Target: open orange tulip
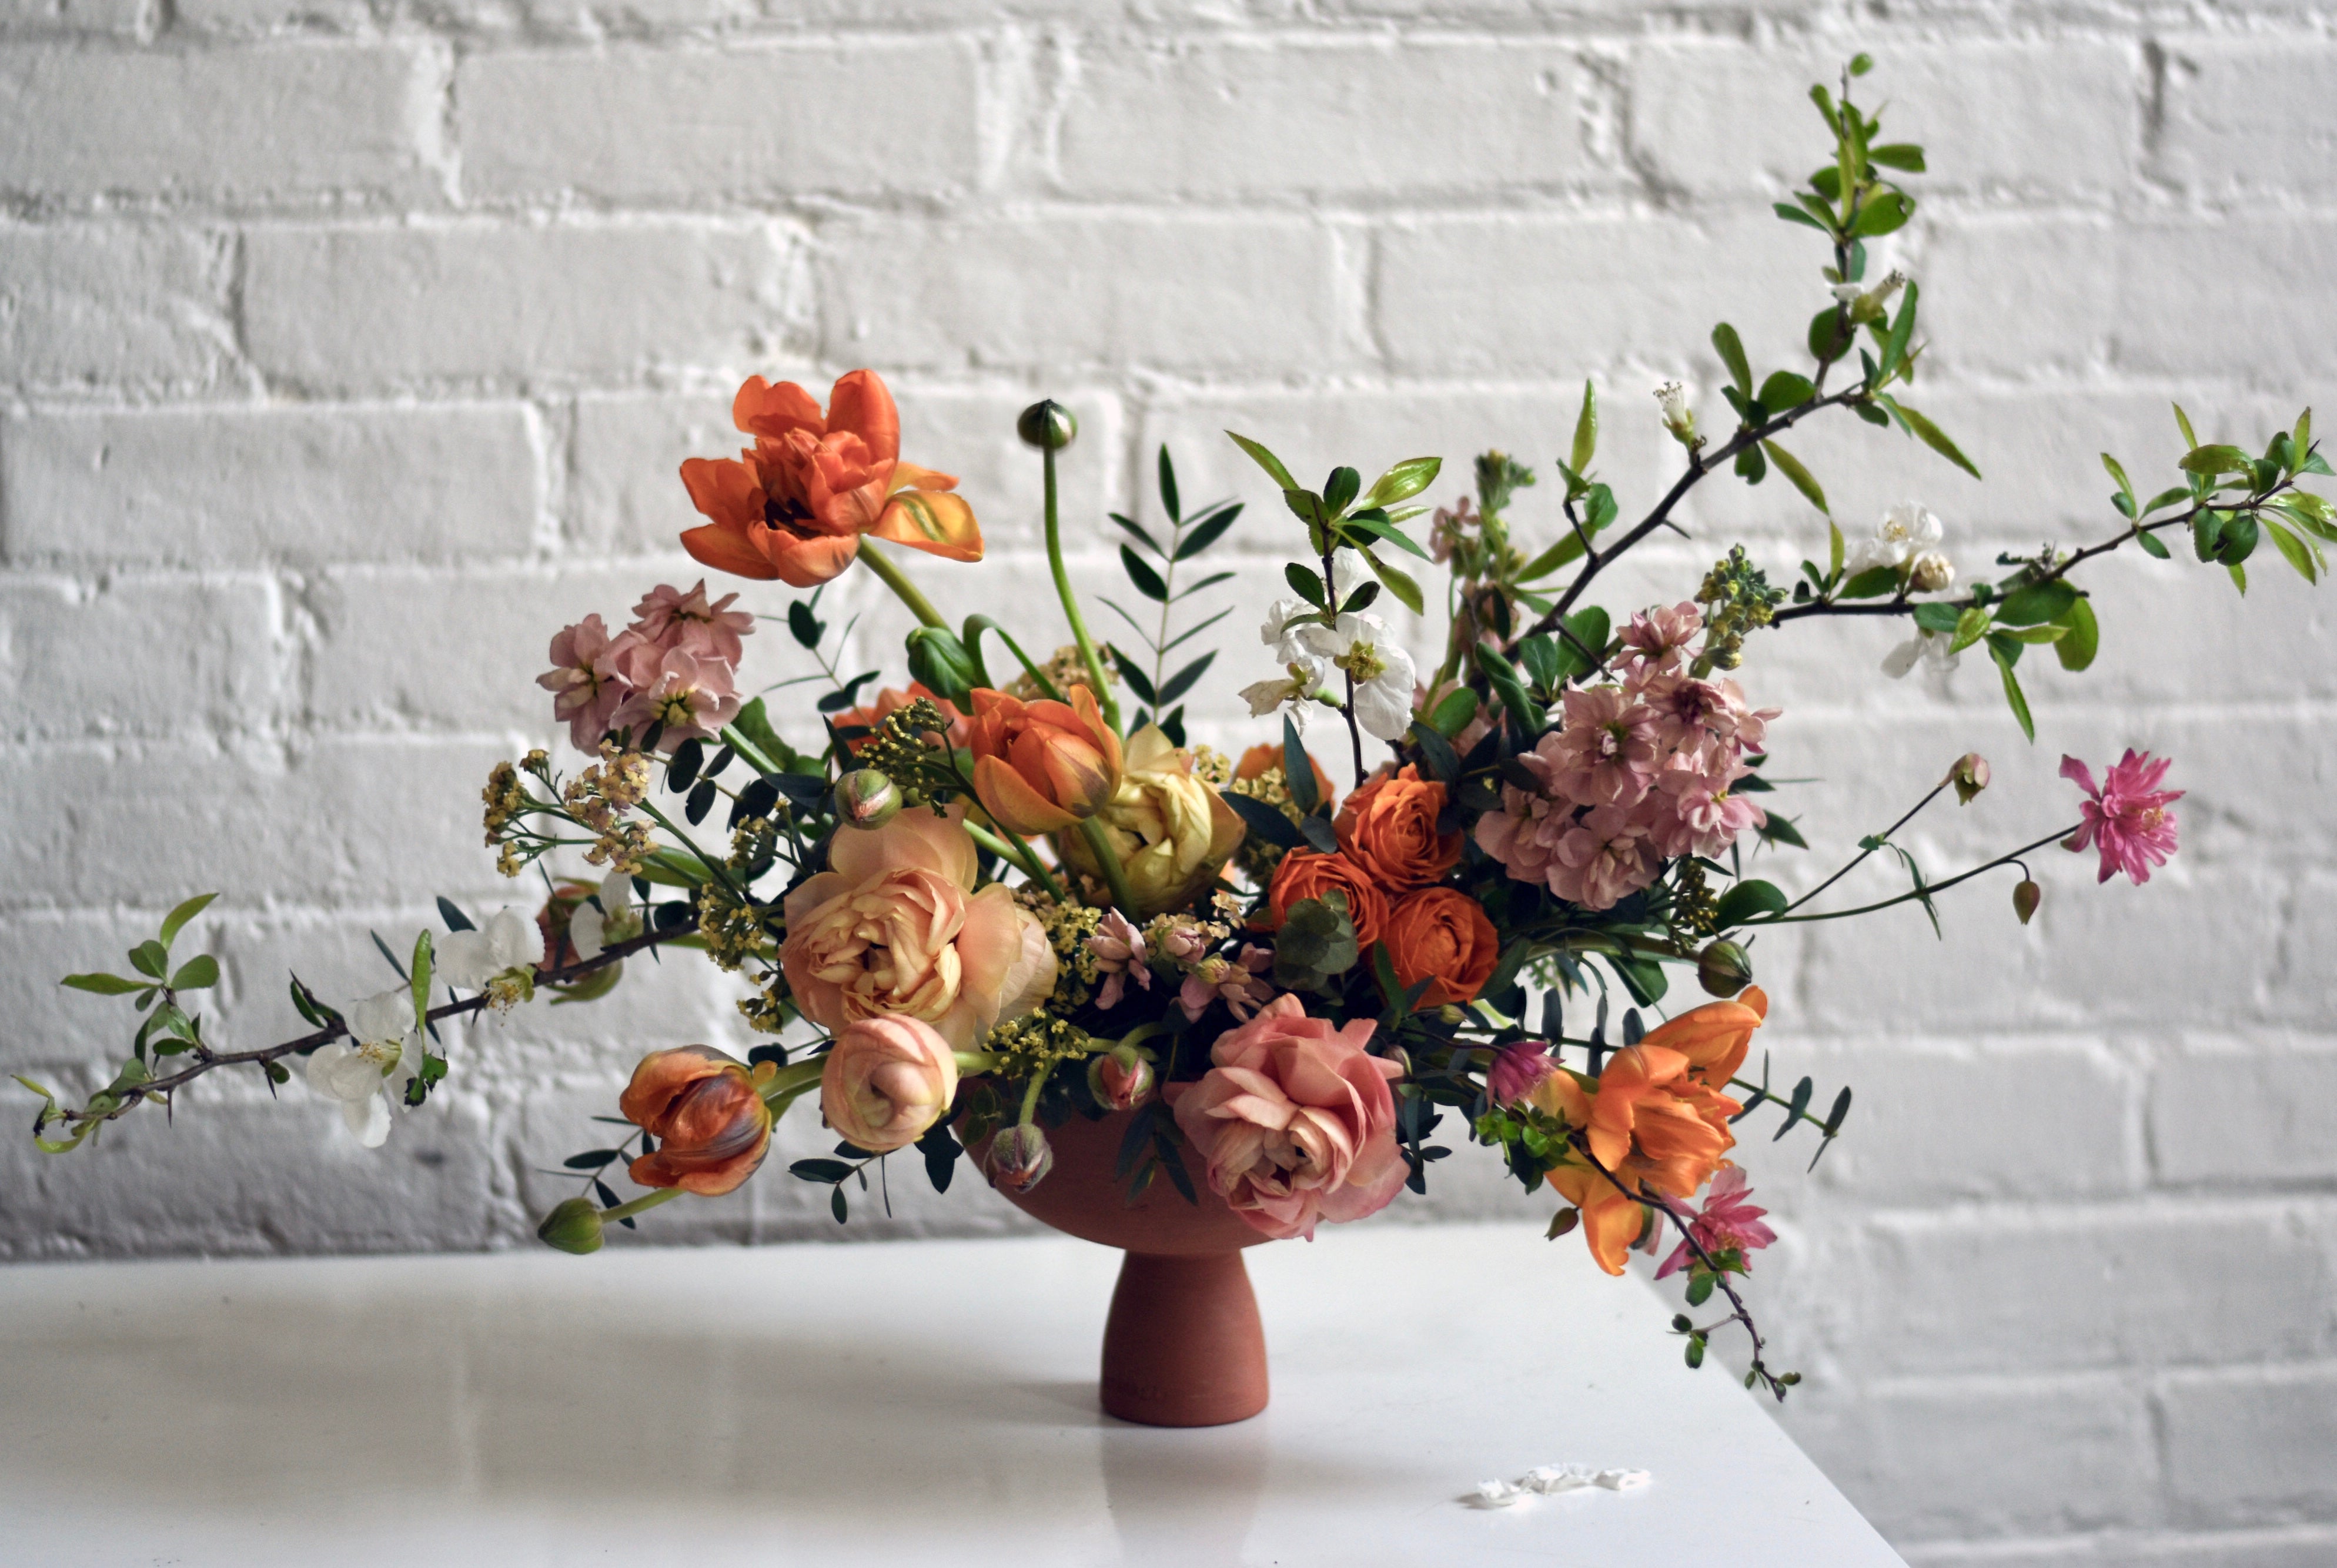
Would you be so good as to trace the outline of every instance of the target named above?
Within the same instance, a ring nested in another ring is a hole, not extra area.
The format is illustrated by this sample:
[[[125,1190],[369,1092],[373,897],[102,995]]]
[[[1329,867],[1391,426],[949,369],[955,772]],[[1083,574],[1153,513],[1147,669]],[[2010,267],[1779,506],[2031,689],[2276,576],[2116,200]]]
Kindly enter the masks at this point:
[[[630,1161],[629,1175],[638,1185],[655,1188],[679,1187],[692,1193],[712,1197],[734,1191],[753,1174],[769,1151],[774,1118],[745,1064],[707,1046],[696,1045],[653,1052],[642,1059],[618,1102],[621,1114],[658,1140],[658,1148]]]
[[[808,587],[833,578],[852,563],[863,533],[960,561],[980,561],[983,552],[979,526],[970,505],[953,492],[955,477],[900,461],[898,410],[883,381],[873,370],[852,370],[835,383],[826,412],[800,385],[750,377],[734,399],[734,421],[758,441],[737,460],[692,458],[683,463],[680,475],[697,509],[713,521],[682,534],[683,547],[700,563],[734,574]]]

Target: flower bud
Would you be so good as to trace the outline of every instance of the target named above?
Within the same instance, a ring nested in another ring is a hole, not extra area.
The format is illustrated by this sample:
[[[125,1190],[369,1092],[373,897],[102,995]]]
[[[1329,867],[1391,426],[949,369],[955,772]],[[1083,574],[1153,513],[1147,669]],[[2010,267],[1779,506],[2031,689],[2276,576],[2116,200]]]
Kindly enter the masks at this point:
[[[922,626],[910,632],[906,641],[907,663],[913,677],[943,701],[963,709],[978,676],[973,658],[958,637],[944,628]]]
[[[877,828],[895,816],[903,805],[900,789],[887,775],[875,769],[857,769],[844,774],[834,788],[838,816],[846,826],[864,830]]]
[[[1014,1193],[1028,1192],[1051,1171],[1053,1153],[1042,1131],[1034,1124],[1022,1123],[1002,1130],[992,1140],[984,1160],[985,1173],[992,1186]]]
[[[2030,922],[2041,901],[2041,887],[2032,880],[2025,879],[2016,886],[2012,895],[2014,909],[2020,922],[2025,926]]]
[[[1108,1110],[1120,1112],[1134,1110],[1151,1096],[1157,1084],[1152,1063],[1136,1047],[1124,1044],[1090,1059],[1088,1069],[1088,1085],[1092,1097]]]
[[[1930,593],[1942,592],[1953,584],[1956,577],[1956,568],[1948,556],[1938,551],[1927,551],[1914,558],[1910,570],[1910,584],[1913,591]]]
[[[1753,981],[1753,973],[1748,956],[1741,946],[1732,941],[1716,940],[1705,946],[1698,957],[1697,972],[1699,983],[1708,994],[1724,998],[1734,997]]]
[[[1696,446],[1697,438],[1694,414],[1687,405],[1685,390],[1679,382],[1667,381],[1654,394],[1658,401],[1663,423],[1682,445]]]
[[[1398,1082],[1412,1075],[1413,1064],[1408,1051],[1398,1044],[1378,1054],[1381,1059],[1393,1065],[1397,1070],[1395,1077]]]
[[[554,1249],[577,1255],[586,1255],[600,1250],[603,1241],[603,1224],[601,1210],[589,1199],[578,1197],[566,1200],[552,1208],[540,1225],[537,1233],[539,1239]]]
[[[1967,804],[1989,786],[1990,779],[1990,768],[1985,758],[1975,752],[1964,755],[1952,767],[1946,781],[1952,783],[1961,804]]]
[[[1070,410],[1050,399],[1032,405],[1022,412],[1017,420],[1018,433],[1024,443],[1036,448],[1060,450],[1068,446],[1076,437],[1078,426],[1076,418]]]

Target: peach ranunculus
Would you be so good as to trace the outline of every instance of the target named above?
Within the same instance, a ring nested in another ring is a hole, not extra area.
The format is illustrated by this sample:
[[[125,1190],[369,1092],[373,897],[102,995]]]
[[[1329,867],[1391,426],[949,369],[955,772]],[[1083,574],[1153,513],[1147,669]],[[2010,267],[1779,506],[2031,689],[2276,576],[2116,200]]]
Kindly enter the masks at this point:
[[[930,1024],[908,1015],[890,1014],[856,1020],[838,1032],[821,1074],[821,1106],[826,1123],[842,1138],[873,1153],[886,1153],[914,1142],[946,1113],[956,1093],[959,1073],[951,1045]]]
[[[1492,974],[1499,956],[1500,939],[1492,922],[1478,901],[1455,888],[1429,886],[1394,901],[1382,935],[1398,981],[1407,989],[1423,980],[1430,982],[1415,1005],[1422,1009],[1473,1001]]]
[[[968,1049],[980,1031],[1028,1012],[1052,992],[1056,957],[1035,917],[1017,905],[1006,886],[994,883],[976,892],[977,850],[963,825],[962,801],[942,817],[924,806],[903,810],[878,828],[836,834],[830,845],[829,867],[787,895],[783,904],[788,933],[781,950],[781,965],[797,1005],[806,1017],[834,1034],[862,1019],[898,1014],[929,1023],[953,1049]]]
[[[1307,1016],[1296,996],[1279,996],[1247,1024],[1221,1034],[1211,1050],[1212,1069],[1177,1098],[1174,1113],[1179,1128],[1204,1161],[1208,1185],[1252,1227],[1275,1239],[1312,1235],[1317,1222],[1362,1219],[1384,1208],[1403,1183],[1409,1168],[1395,1138],[1393,1099],[1387,1083],[1402,1071],[1395,1063],[1364,1052],[1376,1024],[1361,1019],[1335,1028],[1326,1020]]]
[[[973,690],[969,744],[973,753],[973,785],[983,808],[999,824],[1024,837],[1067,830],[1110,802],[1118,789],[1123,767],[1121,740],[1102,718],[1093,695],[1085,685],[1074,685],[1068,704],[1049,700],[1028,701],[984,687]]]
[[[635,1184],[654,1188],[674,1188],[708,1197],[730,1192],[750,1177],[768,1152],[775,1117],[744,1063],[708,1046],[695,1045],[653,1052],[640,1061],[619,1102],[621,1113],[657,1140],[656,1149],[630,1161],[629,1173]]]
[[[1183,907],[1208,887],[1245,837],[1243,821],[1206,780],[1194,775],[1191,753],[1175,746],[1157,725],[1148,725],[1128,740],[1120,784],[1110,800],[1094,815],[1120,860],[1140,919]],[[1070,869],[1101,879],[1093,854],[1083,836],[1067,832],[1057,835],[1056,850]]]
[[[898,413],[887,388],[874,370],[852,370],[834,383],[826,412],[800,385],[750,377],[733,401],[737,427],[758,437],[738,460],[689,459],[680,474],[697,508],[713,521],[682,534],[682,544],[695,559],[719,571],[807,588],[833,578],[851,564],[863,533],[960,561],[981,560],[983,547],[973,511],[953,490],[956,478],[900,461]]]
[[[936,695],[922,683],[913,681],[907,689],[880,688],[872,702],[835,713],[832,720],[838,729],[865,728],[873,731],[886,717],[921,698],[933,701],[949,721],[947,739],[952,749],[964,748],[968,743],[969,727],[964,716],[952,702]],[[846,740],[846,749],[856,754],[875,737],[871,735]]]
[[[1641,1045],[1664,1047],[1679,1052],[1687,1061],[1689,1073],[1716,1089],[1725,1091],[1748,1054],[1751,1037],[1765,1021],[1769,1000],[1759,986],[1748,986],[1734,1000],[1707,1003],[1671,1019],[1646,1035]]]
[[[1293,905],[1310,899],[1321,899],[1326,892],[1335,890],[1345,896],[1350,922],[1354,929],[1359,949],[1367,955],[1372,945],[1380,938],[1390,911],[1386,897],[1362,869],[1340,854],[1295,849],[1286,854],[1276,868],[1267,890],[1270,929],[1279,929]]]
[[[1435,882],[1459,864],[1465,837],[1460,828],[1440,833],[1436,825],[1448,799],[1443,784],[1420,779],[1415,767],[1408,764],[1398,770],[1379,772],[1348,796],[1334,821],[1340,850],[1369,874],[1390,896]]]

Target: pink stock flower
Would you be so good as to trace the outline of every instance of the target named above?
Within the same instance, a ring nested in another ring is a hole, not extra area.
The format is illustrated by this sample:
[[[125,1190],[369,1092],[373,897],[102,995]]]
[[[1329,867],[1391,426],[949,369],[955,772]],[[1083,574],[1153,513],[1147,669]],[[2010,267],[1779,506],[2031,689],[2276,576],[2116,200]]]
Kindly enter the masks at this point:
[[[2153,867],[2164,864],[2177,849],[2177,825],[2170,805],[2186,792],[2156,790],[2172,762],[2128,749],[2117,763],[2108,768],[2099,788],[2084,762],[2064,755],[2060,775],[2078,784],[2088,798],[2081,803],[2081,825],[2064,846],[2075,853],[2097,847],[2100,858],[2097,881],[2107,881],[2117,871],[2124,871],[2134,884],[2146,883]]]
[[[1104,978],[1096,997],[1096,1006],[1107,1011],[1120,1004],[1128,979],[1134,979],[1139,989],[1149,990],[1151,975],[1146,958],[1146,945],[1141,935],[1117,908],[1104,914],[1095,935],[1087,939],[1088,949],[1096,956],[1098,971]]]
[[[1599,806],[1584,814],[1559,845],[1557,860],[1547,873],[1549,886],[1556,896],[1591,910],[1604,910],[1652,883],[1661,869],[1660,858],[1644,826],[1619,806]]]
[[[1620,687],[1569,688],[1564,696],[1564,720],[1555,759],[1561,792],[1582,804],[1629,806],[1638,802],[1652,784],[1657,764],[1656,714]]]
[[[1489,1099],[1495,1107],[1512,1104],[1522,1100],[1556,1069],[1544,1041],[1521,1041],[1498,1051],[1487,1072],[1486,1082]]]
[[[1264,977],[1273,967],[1274,956],[1271,949],[1246,944],[1237,961],[1216,957],[1204,958],[1183,980],[1177,1004],[1189,1021],[1198,1019],[1214,1001],[1223,1000],[1237,1021],[1248,1021],[1260,1007],[1276,999],[1275,991]]]
[[[1634,615],[1620,638],[1634,662],[1668,669],[1677,664],[1679,657],[1702,630],[1702,616],[1694,603],[1682,602],[1673,608],[1656,606]]]
[[[617,666],[627,644],[623,636],[611,640],[600,615],[592,614],[556,633],[551,643],[549,656],[555,668],[537,677],[537,684],[554,694],[554,716],[570,724],[572,743],[579,751],[593,752],[618,709],[632,692]]]
[[[636,619],[631,629],[662,649],[680,648],[702,659],[710,658],[735,668],[742,655],[742,638],[753,631],[754,618],[750,613],[728,610],[738,595],[734,593],[710,603],[703,578],[686,594],[669,584],[659,584],[633,608]]]
[[[636,643],[622,655],[623,675],[633,690],[613,716],[614,726],[645,731],[651,725],[662,725],[659,749],[670,750],[688,738],[709,739],[736,716],[743,705],[733,686],[731,668],[717,660],[697,656],[680,648],[662,650],[645,640]]]
[[[1731,792],[1728,785],[1752,771],[1726,751],[1718,771],[1706,771],[1704,765],[1716,760],[1680,752],[1659,777],[1659,788],[1643,803],[1641,818],[1660,851],[1667,858],[1693,854],[1714,858],[1725,852],[1743,832],[1766,824],[1765,811],[1748,796]]]
[[[1689,1221],[1689,1232],[1706,1253],[1716,1254],[1732,1249],[1746,1254],[1773,1243],[1776,1239],[1774,1231],[1762,1220],[1767,1210],[1748,1202],[1751,1194],[1743,1168],[1728,1164],[1714,1174],[1702,1208]],[[1656,1279],[1665,1278],[1685,1267],[1694,1255],[1684,1240],[1657,1269]]]

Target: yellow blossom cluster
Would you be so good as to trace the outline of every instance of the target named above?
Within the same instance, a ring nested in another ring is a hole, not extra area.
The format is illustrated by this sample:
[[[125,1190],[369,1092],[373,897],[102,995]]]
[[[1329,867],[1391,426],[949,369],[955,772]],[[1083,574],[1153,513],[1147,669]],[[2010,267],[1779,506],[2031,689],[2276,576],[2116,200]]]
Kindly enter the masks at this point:
[[[983,1043],[983,1048],[998,1056],[997,1076],[1005,1081],[1027,1083],[1032,1076],[1050,1071],[1056,1063],[1093,1054],[1099,1049],[1092,1037],[1065,1021],[1044,1013],[1038,1013],[993,1027]]]
[[[1090,1002],[1100,975],[1097,957],[1087,943],[1097,932],[1104,912],[1100,907],[1051,898],[1034,884],[1026,883],[1016,890],[1016,899],[1036,917],[1058,960],[1057,985],[1051,999],[1072,1009]]]
[[[622,819],[625,813],[644,799],[651,783],[649,758],[636,751],[620,751],[611,742],[602,741],[600,750],[601,760],[588,767],[563,790],[563,800],[577,822],[596,833],[596,841],[584,855],[588,862],[635,875],[640,872],[650,848],[648,830],[642,825]]]

